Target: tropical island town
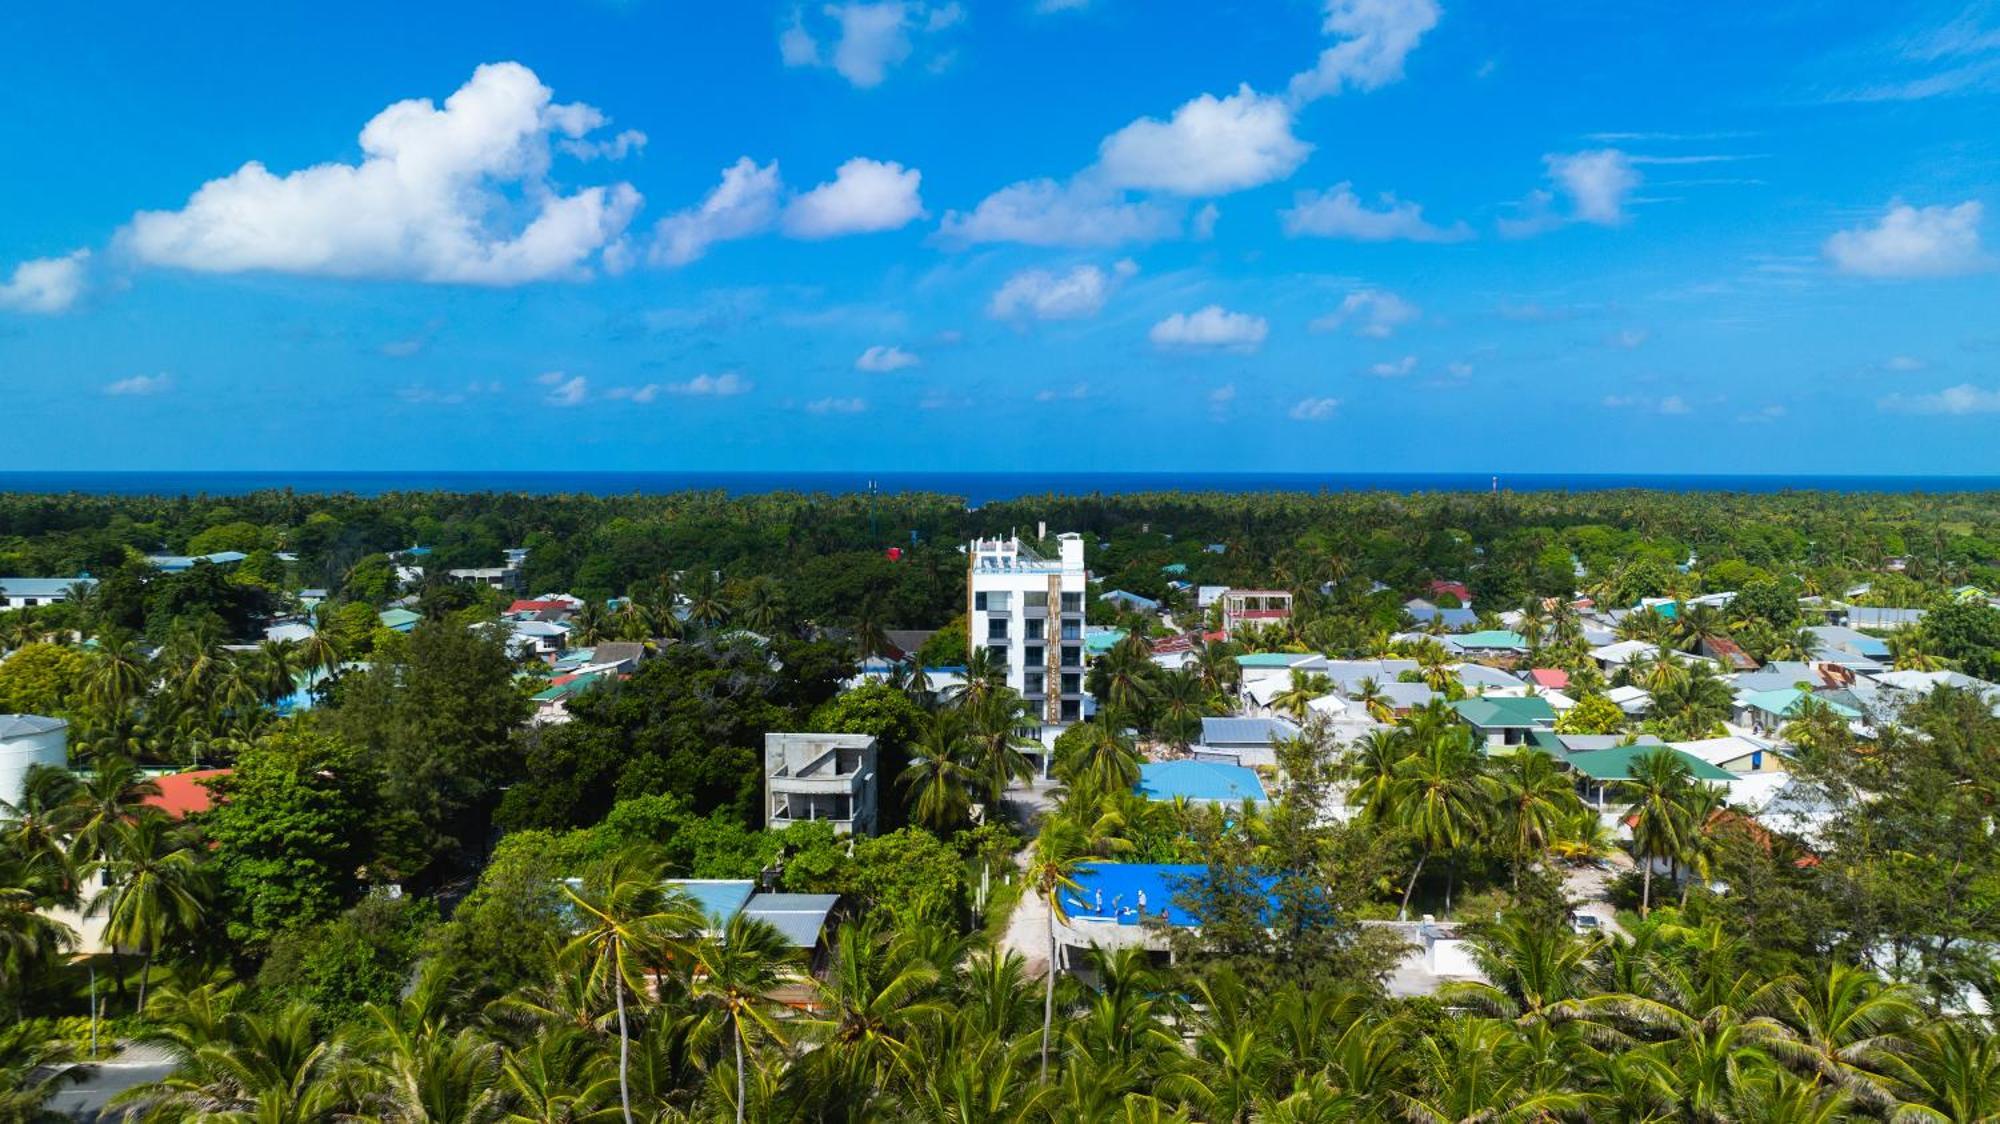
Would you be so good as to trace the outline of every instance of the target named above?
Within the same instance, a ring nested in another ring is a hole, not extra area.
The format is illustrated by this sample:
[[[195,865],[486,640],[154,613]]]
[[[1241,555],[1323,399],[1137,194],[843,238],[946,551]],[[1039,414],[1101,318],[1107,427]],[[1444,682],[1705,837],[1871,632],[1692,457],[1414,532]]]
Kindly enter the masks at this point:
[[[0,497],[0,1004],[8,1112],[113,1119],[1164,1119],[1601,1119],[1980,1119],[2000,1089],[1991,1018],[2000,858],[1990,814],[2000,775],[2000,522],[1984,495],[1578,493],[1050,496],[971,507],[942,495],[310,496],[271,492],[224,498]]]

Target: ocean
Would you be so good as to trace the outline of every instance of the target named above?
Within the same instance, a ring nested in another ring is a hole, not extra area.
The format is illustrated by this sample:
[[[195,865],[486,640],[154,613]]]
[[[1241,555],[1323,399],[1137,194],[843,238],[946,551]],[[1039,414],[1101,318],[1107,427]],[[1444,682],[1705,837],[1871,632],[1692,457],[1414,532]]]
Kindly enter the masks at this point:
[[[1591,491],[1625,489],[1766,493],[1793,490],[1848,492],[2000,492],[2000,476],[1593,474],[1349,473],[894,472],[463,471],[22,471],[0,472],[0,492],[115,495],[222,496],[272,489],[375,496],[390,492],[425,491],[615,495],[707,490],[744,494],[783,491],[839,493],[864,491],[872,483],[885,493],[925,491],[964,497],[972,505],[1050,493],[1399,491]]]

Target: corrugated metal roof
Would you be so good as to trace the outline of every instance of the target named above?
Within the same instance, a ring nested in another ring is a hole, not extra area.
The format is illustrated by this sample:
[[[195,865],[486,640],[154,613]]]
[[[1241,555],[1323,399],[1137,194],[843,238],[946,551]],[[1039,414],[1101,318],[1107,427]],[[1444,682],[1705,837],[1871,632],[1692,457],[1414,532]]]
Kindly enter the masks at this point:
[[[1300,731],[1297,725],[1287,720],[1278,718],[1255,718],[1205,717],[1202,721],[1202,743],[1208,745],[1268,745],[1275,737],[1281,740],[1297,737]]]
[[[63,719],[36,715],[12,713],[14,714],[0,714],[0,738],[19,738],[42,734],[65,727],[67,723]]]
[[[1194,802],[1240,803],[1245,800],[1261,804],[1268,799],[1261,782],[1253,770],[1241,766],[1195,761],[1171,761],[1143,764],[1135,792],[1151,800],[1170,801],[1179,798]]]
[[[751,897],[742,910],[744,915],[771,924],[794,948],[811,948],[817,944],[831,912],[838,902],[838,895],[827,894],[760,893]]]

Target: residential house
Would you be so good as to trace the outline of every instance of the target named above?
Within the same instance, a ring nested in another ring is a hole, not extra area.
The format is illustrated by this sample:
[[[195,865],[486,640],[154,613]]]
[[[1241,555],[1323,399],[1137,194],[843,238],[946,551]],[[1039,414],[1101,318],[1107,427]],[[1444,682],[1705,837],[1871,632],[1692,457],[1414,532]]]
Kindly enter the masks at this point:
[[[157,570],[169,573],[184,572],[201,563],[220,566],[240,563],[248,557],[246,553],[238,551],[222,551],[198,556],[189,556],[164,554],[148,555],[145,560]]]
[[[1293,598],[1290,592],[1278,590],[1240,590],[1232,589],[1223,596],[1223,626],[1225,631],[1233,633],[1241,626],[1279,624],[1289,620],[1293,610]]]
[[[0,610],[12,610],[37,607],[67,601],[74,587],[92,588],[97,580],[83,576],[71,578],[0,577]]]
[[[1153,801],[1169,802],[1178,800],[1193,804],[1264,804],[1269,799],[1255,770],[1241,766],[1201,760],[1177,760],[1142,764],[1134,792]]]
[[[1774,743],[1751,737],[1733,734],[1720,737],[1670,743],[1679,751],[1735,775],[1754,773],[1777,773],[1785,771],[1786,763]]]
[[[1791,687],[1743,693],[1736,698],[1736,722],[1759,734],[1776,734],[1798,714],[1807,698],[1815,698],[1848,722],[1858,722],[1863,716],[1859,709],[1836,700],[1819,696]]]
[[[830,821],[837,833],[875,834],[877,824],[877,740],[873,735],[776,732],[765,735],[765,826],[775,830],[800,822]]]
[[[1157,600],[1119,589],[1098,595],[1099,602],[1112,604],[1122,608],[1144,613],[1157,613],[1161,606]]]
[[[1476,741],[1490,748],[1521,745],[1530,742],[1534,731],[1552,728],[1555,718],[1554,710],[1545,699],[1531,696],[1518,698],[1490,697],[1461,699],[1449,705],[1472,730]]]
[[[1251,765],[1275,765],[1274,742],[1297,738],[1302,731],[1294,722],[1281,718],[1204,717],[1200,742],[1191,748],[1196,760]]]
[[[1880,631],[1894,631],[1920,624],[1925,615],[1925,610],[1920,609],[1849,606],[1845,622],[1850,628]]]

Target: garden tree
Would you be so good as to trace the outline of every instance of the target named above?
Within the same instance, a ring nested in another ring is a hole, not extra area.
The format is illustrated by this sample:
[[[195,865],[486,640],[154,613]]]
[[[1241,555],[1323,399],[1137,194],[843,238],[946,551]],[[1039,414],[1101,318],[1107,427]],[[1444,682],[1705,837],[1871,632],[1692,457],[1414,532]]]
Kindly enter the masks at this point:
[[[424,951],[437,918],[433,903],[407,897],[395,900],[371,894],[331,919],[282,931],[273,938],[269,953],[254,979],[259,990],[308,1001],[326,1030],[358,1022],[369,1004],[393,1004],[408,985],[419,954]],[[515,946],[540,934],[516,927],[507,934],[507,941]],[[493,981],[485,977],[470,977],[489,987]],[[545,951],[521,946],[518,953]]]
[[[150,639],[161,640],[178,621],[212,617],[220,622],[225,635],[233,639],[253,638],[260,633],[255,624],[276,606],[270,591],[251,584],[234,581],[225,566],[199,561],[188,570],[151,577],[145,585],[146,608],[145,633]]]
[[[925,639],[915,656],[918,662],[926,667],[939,667],[962,665],[967,656],[969,645],[966,621],[962,611]]]
[[[1619,706],[1599,694],[1584,694],[1576,699],[1576,705],[1556,716],[1554,728],[1559,734],[1574,734],[1607,735],[1622,732],[1627,717]]]
[[[390,872],[407,879],[452,850],[479,844],[500,791],[520,775],[519,750],[511,735],[527,718],[531,706],[513,677],[515,668],[498,633],[426,621],[409,634],[407,646],[375,662],[370,668],[343,676],[325,716],[330,731],[365,754],[371,773],[381,781],[381,807],[419,828],[417,853],[394,860],[404,868]]]
[[[1332,683],[1326,676],[1292,669],[1287,687],[1272,699],[1271,707],[1289,716],[1296,722],[1304,722],[1310,712],[1309,703],[1314,699],[1331,693]]]
[[[1928,612],[1921,624],[1922,634],[1930,650],[1956,663],[1967,674],[1991,681],[2000,679],[2000,610],[1978,601],[1956,600]]]
[[[673,645],[640,666],[628,680],[601,683],[570,701],[568,723],[532,728],[521,735],[526,777],[507,792],[496,818],[506,828],[582,826],[600,819],[616,799],[661,793],[683,796],[698,816],[718,811],[747,825],[761,821],[757,813],[764,733],[804,724],[813,708],[825,701],[823,676],[831,672],[818,645],[801,648],[811,680],[796,682],[792,667],[750,639],[692,641]]]
[[[1010,689],[994,693],[981,703],[966,711],[966,736],[970,743],[974,771],[977,776],[978,795],[990,815],[998,813],[997,805],[1006,789],[1012,784],[1032,780],[1035,766],[1022,750],[1042,750],[1041,741],[1019,733],[1025,727],[1031,728],[1036,719],[1031,708]]]
[[[347,571],[339,585],[338,593],[348,601],[366,606],[382,606],[396,596],[400,584],[396,576],[395,565],[385,554],[378,553],[361,556]]]
[[[379,846],[373,818],[381,782],[372,774],[366,756],[338,737],[310,723],[286,723],[246,748],[236,761],[233,773],[215,784],[219,803],[204,816],[203,829],[212,843],[231,940],[250,946],[263,946],[282,930],[332,917],[361,894],[360,874]]]
[[[89,674],[90,660],[84,652],[72,647],[48,643],[30,643],[13,650],[0,664],[0,713],[19,713],[71,718],[82,699]]]
[[[1666,740],[1690,740],[1714,736],[1728,717],[1734,704],[1734,696],[1728,682],[1706,661],[1670,671],[1663,669],[1672,659],[1659,660],[1662,671],[1647,688],[1652,694],[1652,706],[1646,726]]]
[[[1201,738],[1202,718],[1227,714],[1230,708],[1218,692],[1205,681],[1196,667],[1186,667],[1162,676],[1156,702],[1155,731],[1162,739],[1183,751]]]
[[[1759,623],[1781,633],[1791,632],[1800,621],[1799,593],[1773,578],[1759,578],[1736,586],[1736,596],[1728,605],[1728,613],[1740,621]]]

